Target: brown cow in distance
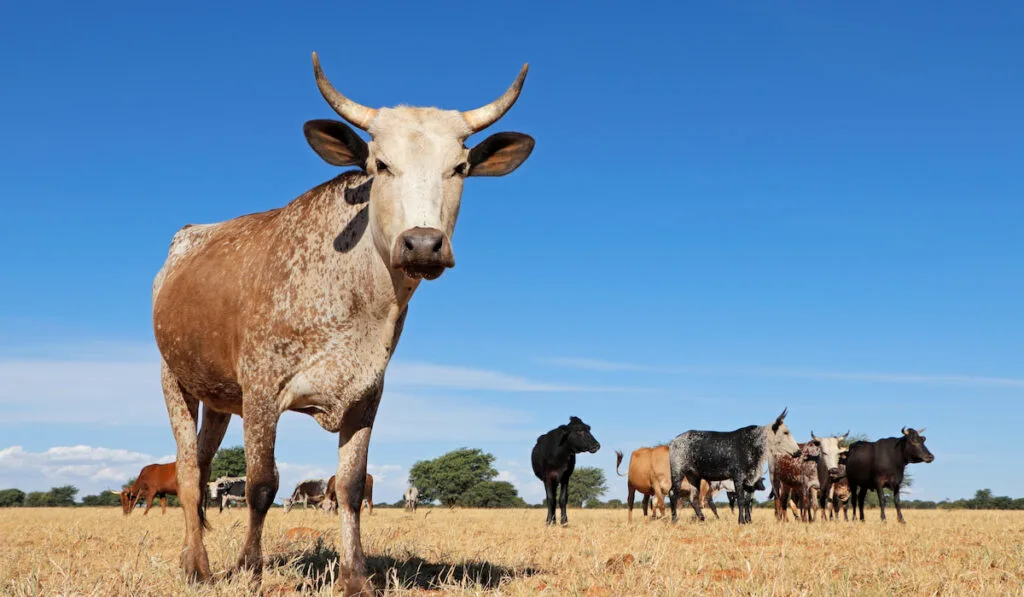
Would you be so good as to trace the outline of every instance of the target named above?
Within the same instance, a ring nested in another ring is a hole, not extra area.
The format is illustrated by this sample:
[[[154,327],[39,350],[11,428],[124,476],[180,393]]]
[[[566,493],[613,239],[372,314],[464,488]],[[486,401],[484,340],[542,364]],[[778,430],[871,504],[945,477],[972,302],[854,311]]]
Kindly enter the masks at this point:
[[[473,145],[469,138],[500,120],[518,99],[528,70],[525,64],[514,82],[496,101],[468,111],[408,106],[371,108],[346,97],[331,84],[313,53],[313,75],[321,95],[340,117],[369,135],[368,141],[340,120],[310,120],[302,127],[309,146],[328,164],[349,169],[278,207],[214,223],[184,226],[172,238],[166,260],[153,280],[153,330],[160,357],[164,399],[175,440],[184,529],[181,563],[188,581],[213,581],[203,533],[208,528],[201,489],[209,480],[212,461],[233,415],[242,417],[246,466],[247,532],[233,570],[249,570],[260,580],[264,563],[262,538],[266,517],[280,487],[275,454],[280,416],[289,411],[309,415],[339,442],[336,484],[339,500],[338,585],[345,595],[372,591],[360,531],[361,502],[371,432],[383,393],[385,373],[401,335],[411,299],[423,280],[435,280],[456,263],[452,240],[467,178],[505,176],[518,168],[533,151],[534,138],[517,132],[498,132]],[[522,231],[500,232],[492,240],[513,245],[522,242]]]
[[[336,477],[332,475],[327,484],[326,494],[322,506],[326,511],[332,512],[338,508],[337,495],[335,483]],[[366,473],[363,497],[360,507],[361,510],[363,502],[367,505],[369,515],[372,515],[373,509],[373,486],[374,480],[372,474]]]
[[[110,491],[119,495],[124,515],[129,515],[141,498],[146,502],[145,516],[153,505],[155,498],[159,498],[162,505],[162,513],[166,514],[166,495],[172,495],[177,496],[178,488],[175,462],[164,464],[151,464],[142,468],[138,476],[129,488],[120,492]]]
[[[643,495],[642,507],[644,516],[648,515],[648,506],[653,496],[653,504],[651,508],[651,520],[657,518],[659,510],[661,518],[665,516],[665,497],[669,495],[671,484],[669,446],[664,445],[651,448],[643,447],[632,452],[626,475],[621,474],[619,470],[623,457],[622,452],[616,450],[616,472],[619,476],[627,476],[627,520],[631,523],[636,491]],[[708,481],[701,481],[701,498],[706,505],[711,494]],[[695,496],[685,478],[682,483],[681,492],[691,495],[692,500]],[[719,516],[712,500],[709,505],[717,518]]]

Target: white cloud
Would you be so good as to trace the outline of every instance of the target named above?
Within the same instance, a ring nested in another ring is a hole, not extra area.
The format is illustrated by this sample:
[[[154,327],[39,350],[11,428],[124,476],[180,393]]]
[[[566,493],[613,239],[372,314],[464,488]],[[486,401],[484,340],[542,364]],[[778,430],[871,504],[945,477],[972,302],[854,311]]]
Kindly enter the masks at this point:
[[[12,446],[0,450],[0,487],[14,487],[27,491],[47,490],[52,487],[69,484],[79,487],[79,497],[107,489],[119,489],[123,482],[138,474],[142,467],[155,461],[154,457],[148,454],[117,449],[79,445],[75,446],[56,446],[42,452],[28,452],[21,446]]]

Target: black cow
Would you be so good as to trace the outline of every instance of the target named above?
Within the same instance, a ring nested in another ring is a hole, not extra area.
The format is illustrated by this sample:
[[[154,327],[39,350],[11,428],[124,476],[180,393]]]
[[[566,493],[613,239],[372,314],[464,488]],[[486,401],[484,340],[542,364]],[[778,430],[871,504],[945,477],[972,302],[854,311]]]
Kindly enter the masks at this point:
[[[575,467],[575,454],[585,452],[596,453],[601,446],[591,433],[591,428],[577,417],[572,416],[568,425],[562,425],[539,437],[533,450],[531,459],[534,473],[545,484],[548,512],[547,525],[555,524],[556,487],[560,486],[559,504],[561,511],[561,525],[567,525],[568,521],[566,511],[568,496],[568,484]]]
[[[242,502],[246,500],[246,477],[221,477],[216,480],[208,483],[209,495],[210,498],[219,502],[219,512],[223,511],[224,507],[231,503],[238,502]]]
[[[856,520],[858,503],[860,508],[860,520],[864,521],[864,500],[869,489],[874,489],[878,495],[882,521],[886,521],[883,488],[891,489],[900,524],[905,522],[901,509],[900,496],[900,486],[903,480],[906,465],[910,463],[931,463],[935,458],[925,445],[925,437],[919,434],[925,429],[918,430],[904,427],[902,431],[902,437],[885,438],[872,442],[859,441],[852,444],[847,455],[846,473],[854,508],[854,520]]]
[[[674,438],[670,444],[671,495],[672,521],[677,523],[682,479],[686,479],[692,487],[700,487],[701,480],[716,481],[732,480],[737,491],[740,524],[747,524],[748,503],[752,498],[752,488],[760,477],[766,463],[782,455],[800,456],[799,447],[783,421],[788,410],[784,410],[773,423],[761,426],[753,425],[728,432],[704,431],[687,431]],[[705,519],[698,500],[690,500],[699,521]]]

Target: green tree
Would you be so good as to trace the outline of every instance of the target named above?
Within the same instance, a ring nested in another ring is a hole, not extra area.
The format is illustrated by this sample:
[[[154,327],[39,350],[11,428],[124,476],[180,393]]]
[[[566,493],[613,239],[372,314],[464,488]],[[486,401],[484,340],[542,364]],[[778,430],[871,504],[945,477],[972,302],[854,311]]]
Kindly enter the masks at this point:
[[[451,507],[458,504],[462,495],[481,482],[491,481],[497,476],[497,472],[492,466],[495,457],[478,449],[461,448],[445,454],[435,459],[416,462],[410,470],[409,482],[419,488],[419,499],[421,503],[430,503],[436,500],[442,504]]]
[[[510,483],[505,481],[484,481],[478,483],[462,494],[459,500],[459,505],[467,507],[480,508],[504,508],[525,507],[525,502],[518,496],[516,488]]]
[[[75,498],[79,490],[75,487],[71,485],[62,486],[51,488],[50,493],[52,502],[51,506],[62,507],[69,507],[75,505]]]
[[[575,507],[582,507],[585,502],[592,499],[598,499],[607,492],[606,479],[603,469],[595,467],[581,467],[576,468],[569,480],[568,489],[568,503]]]
[[[98,494],[85,496],[82,501],[82,505],[91,507],[100,506],[120,506],[120,499],[118,495],[105,491]]]
[[[49,507],[53,505],[50,492],[44,492],[38,491],[36,492],[30,492],[26,495],[23,506],[27,507]]]
[[[246,473],[246,464],[244,446],[235,446],[228,448],[223,448],[218,450],[213,459],[211,469],[211,480],[226,476],[229,477],[243,477]]]
[[[0,507],[18,507],[23,505],[25,500],[26,494],[22,491],[18,489],[6,489],[4,490],[0,490]]]

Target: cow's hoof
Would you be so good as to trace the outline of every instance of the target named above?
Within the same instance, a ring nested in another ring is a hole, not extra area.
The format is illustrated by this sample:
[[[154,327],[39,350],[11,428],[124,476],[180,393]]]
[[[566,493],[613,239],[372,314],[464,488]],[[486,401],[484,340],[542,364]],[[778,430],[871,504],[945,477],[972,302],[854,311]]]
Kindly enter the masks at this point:
[[[341,582],[341,594],[345,597],[355,597],[353,596],[367,597],[375,595],[375,588],[368,578],[364,576],[351,576]]]

